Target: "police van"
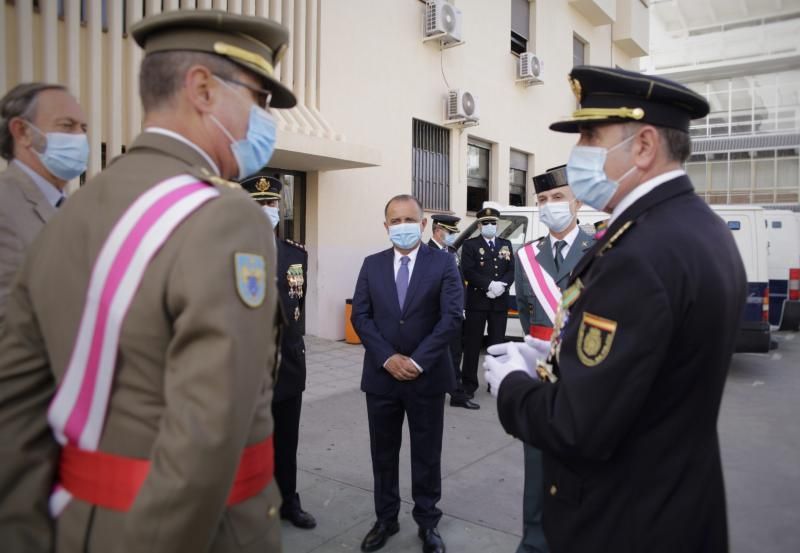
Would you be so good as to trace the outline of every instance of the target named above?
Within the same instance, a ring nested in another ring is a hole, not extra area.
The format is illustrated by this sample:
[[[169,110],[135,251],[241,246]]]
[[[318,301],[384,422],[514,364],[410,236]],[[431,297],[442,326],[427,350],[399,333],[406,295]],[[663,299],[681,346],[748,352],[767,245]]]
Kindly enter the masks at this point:
[[[483,207],[492,207],[500,212],[498,223],[497,236],[509,240],[512,245],[514,256],[517,250],[525,244],[548,234],[549,230],[540,220],[538,206],[511,207],[488,201],[483,203]],[[508,320],[506,328],[506,338],[521,340],[524,335],[518,315],[515,291],[513,283],[509,290],[508,301]],[[582,229],[590,235],[594,235],[595,231],[594,224],[609,218],[607,213],[598,211],[583,205],[578,214],[578,222]],[[459,235],[453,247],[459,249],[464,240],[478,236],[480,232],[477,221],[474,221]]]
[[[765,210],[768,239],[768,271],[770,302],[769,319],[771,324],[787,330],[797,330],[800,325],[800,292],[798,286],[800,279],[800,214],[785,210]]]
[[[745,269],[748,283],[747,298],[736,346],[736,352],[769,352],[771,345],[771,331],[769,317],[770,298],[768,261],[769,239],[766,211],[762,207],[751,205],[711,205],[712,209],[724,220],[731,231],[740,253]]]

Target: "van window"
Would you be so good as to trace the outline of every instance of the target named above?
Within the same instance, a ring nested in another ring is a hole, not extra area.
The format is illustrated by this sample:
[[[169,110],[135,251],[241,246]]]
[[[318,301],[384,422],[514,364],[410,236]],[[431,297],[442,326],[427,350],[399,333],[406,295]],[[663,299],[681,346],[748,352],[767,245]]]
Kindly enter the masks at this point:
[[[730,230],[740,230],[741,228],[741,222],[739,221],[728,221],[727,223]]]
[[[772,221],[771,224],[773,229],[778,229],[782,228],[782,221]]]
[[[507,239],[512,243],[513,253],[515,253],[525,242],[528,220],[527,216],[501,214],[498,223],[497,236]],[[472,238],[480,236],[480,230],[477,223],[473,223],[469,228],[462,232],[462,235],[468,235],[463,238]]]

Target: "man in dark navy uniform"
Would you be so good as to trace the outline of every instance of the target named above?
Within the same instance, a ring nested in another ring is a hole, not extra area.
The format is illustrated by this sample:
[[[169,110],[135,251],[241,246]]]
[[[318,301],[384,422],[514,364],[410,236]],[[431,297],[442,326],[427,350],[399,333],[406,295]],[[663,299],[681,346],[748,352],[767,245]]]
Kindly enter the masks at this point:
[[[728,227],[695,192],[681,165],[690,154],[690,119],[705,117],[710,108],[703,96],[666,79],[615,69],[579,65],[571,71],[571,83],[580,105],[572,118],[550,125],[554,131],[581,133],[567,164],[568,182],[577,200],[611,214],[607,230],[576,265],[563,293],[550,343],[529,337],[524,344],[508,343],[493,347],[484,364],[487,379],[497,390],[500,422],[509,433],[544,451],[544,530],[553,553],[582,551],[715,553],[728,551],[725,498],[717,428],[718,411],[746,295],[746,278],[741,258]]]
[[[427,246],[449,252],[454,256],[459,269],[462,283],[464,279],[457,251],[452,245],[457,237],[459,230],[457,225],[461,218],[452,215],[444,214],[436,214],[431,217],[433,222],[432,229],[432,236]],[[450,343],[450,348],[456,379],[456,387],[450,394],[450,405],[456,407],[463,407],[467,409],[477,409],[481,407],[476,403],[471,401],[470,396],[464,391],[461,370],[463,331],[463,321]]]
[[[302,393],[305,389],[306,373],[303,312],[307,286],[307,266],[308,254],[302,245],[286,239],[277,239],[277,285],[284,322],[281,339],[281,358],[272,403],[272,411],[275,422],[274,440],[275,454],[275,475],[282,497],[281,518],[288,520],[297,528],[308,529],[316,527],[316,522],[313,516],[302,509],[299,496],[296,491],[297,453],[302,397]],[[242,181],[242,185],[261,206],[276,232],[280,218],[281,181],[262,172]]]
[[[506,330],[508,303],[508,287],[514,282],[514,267],[513,250],[510,241],[496,236],[500,211],[487,206],[477,213],[481,235],[464,241],[462,248],[462,272],[467,283],[466,302],[466,316],[464,324],[464,355],[462,369],[463,387],[471,399],[479,386],[477,373],[479,356],[485,328],[488,324],[488,345],[500,344],[504,339]]]

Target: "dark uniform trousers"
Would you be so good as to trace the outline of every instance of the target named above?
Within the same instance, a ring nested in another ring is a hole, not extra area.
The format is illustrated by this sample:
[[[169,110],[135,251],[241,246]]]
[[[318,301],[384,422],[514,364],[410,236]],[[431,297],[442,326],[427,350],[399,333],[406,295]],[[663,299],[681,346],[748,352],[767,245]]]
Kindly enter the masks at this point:
[[[456,387],[450,394],[451,398],[456,401],[463,401],[469,398],[463,387],[461,365],[462,356],[463,330],[463,318],[459,323],[457,332],[450,342],[449,347],[455,373],[456,383]],[[464,281],[463,274],[457,252],[453,247],[448,246],[446,250],[455,256],[457,262],[462,284]],[[428,243],[429,246],[436,249],[443,249],[431,238]]]
[[[271,409],[274,420],[275,477],[282,496],[281,513],[285,515],[300,509],[300,500],[296,492],[297,454],[302,398],[306,377],[305,348],[303,338],[303,312],[306,287],[307,253],[302,246],[286,240],[277,240],[278,264],[278,289],[284,321],[281,343],[281,357]]]
[[[471,396],[478,387],[478,362],[483,339],[484,329],[488,327],[487,333],[488,345],[504,342],[506,330],[509,289],[514,280],[514,268],[513,251],[510,241],[496,237],[493,251],[483,237],[477,237],[464,241],[462,248],[462,271],[467,282],[466,295],[466,315],[463,334],[463,359],[462,372],[463,390]],[[502,295],[494,299],[485,296],[491,281],[500,281],[508,285]]]

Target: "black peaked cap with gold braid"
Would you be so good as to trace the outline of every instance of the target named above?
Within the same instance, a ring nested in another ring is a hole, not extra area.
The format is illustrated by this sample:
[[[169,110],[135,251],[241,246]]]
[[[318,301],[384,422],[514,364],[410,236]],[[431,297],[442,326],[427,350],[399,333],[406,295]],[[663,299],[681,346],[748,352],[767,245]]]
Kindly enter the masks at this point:
[[[264,84],[264,88],[272,93],[270,106],[276,108],[290,108],[296,105],[295,95],[275,77],[275,68],[289,47],[289,32],[285,27],[269,19],[228,13],[217,10],[175,10],[145,18],[132,26],[131,32],[137,44],[143,48],[146,54],[168,51],[192,51],[216,54],[255,74]]]
[[[266,175],[262,173],[258,173],[241,181],[242,188],[249,193],[254,200],[259,201],[281,200],[281,196],[282,184],[280,180],[274,177]]]
[[[431,217],[433,222],[450,232],[458,232],[459,230],[457,225],[460,220],[460,218],[456,216],[447,214],[435,214]]]
[[[613,68],[594,66],[575,66],[569,76],[569,82],[580,106],[569,118],[550,124],[550,129],[558,132],[577,133],[582,126],[615,123],[638,122],[676,129],[688,132],[691,119],[703,118],[709,113],[709,105],[705,98],[680,84],[660,77]]]

